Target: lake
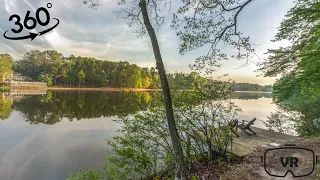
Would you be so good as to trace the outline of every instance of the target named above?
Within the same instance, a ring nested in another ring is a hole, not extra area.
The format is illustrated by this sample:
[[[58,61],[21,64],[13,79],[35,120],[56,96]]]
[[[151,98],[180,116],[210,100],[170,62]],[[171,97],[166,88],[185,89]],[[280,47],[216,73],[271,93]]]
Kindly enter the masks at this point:
[[[142,109],[152,106],[160,102],[155,97],[156,92],[140,92],[132,93],[116,92],[54,91],[50,91],[45,94],[39,95],[14,95],[8,96],[1,92],[0,99],[0,180],[48,180],[67,179],[69,172],[75,172],[81,169],[95,168],[102,169],[108,156],[108,149],[107,140],[111,140],[113,136],[119,135],[120,124],[113,121],[120,117],[124,117],[137,112]],[[272,102],[271,93],[258,93],[236,92],[233,97],[233,101],[242,109],[237,118],[249,120],[255,117],[259,119],[254,125],[258,127],[265,128],[263,122],[272,111],[276,108]]]

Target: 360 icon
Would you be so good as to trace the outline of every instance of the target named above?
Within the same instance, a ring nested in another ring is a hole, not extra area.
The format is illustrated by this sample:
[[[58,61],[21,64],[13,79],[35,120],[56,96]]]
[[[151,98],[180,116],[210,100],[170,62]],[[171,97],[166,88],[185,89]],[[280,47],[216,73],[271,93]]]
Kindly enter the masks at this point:
[[[40,7],[36,10],[35,15],[35,17],[34,17],[30,15],[31,11],[27,11],[23,21],[22,22],[22,18],[18,15],[14,14],[9,17],[9,21],[13,21],[16,27],[12,28],[11,31],[16,34],[21,33],[25,27],[28,30],[32,30],[36,28],[38,24],[42,26],[46,26],[50,24],[51,19],[49,11],[45,8],[44,7]],[[56,24],[54,26],[50,27],[49,28],[38,33],[30,32],[29,31],[29,35],[24,35],[16,37],[9,36],[6,34],[10,31],[8,29],[3,35],[6,39],[13,40],[18,40],[31,39],[31,41],[37,37],[38,35],[40,36],[45,34],[56,28],[59,24],[60,23],[59,19],[55,18],[51,18],[55,20],[56,20]],[[50,9],[52,7],[52,3],[48,3],[46,7]],[[40,14],[44,14],[44,20],[40,19]]]

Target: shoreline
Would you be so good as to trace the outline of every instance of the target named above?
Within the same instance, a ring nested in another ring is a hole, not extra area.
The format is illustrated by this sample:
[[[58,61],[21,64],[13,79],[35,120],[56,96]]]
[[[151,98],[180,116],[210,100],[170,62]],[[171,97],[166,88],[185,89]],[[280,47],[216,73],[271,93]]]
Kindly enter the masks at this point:
[[[46,90],[63,91],[131,91],[138,92],[155,91],[160,91],[160,89],[153,89],[135,88],[93,88],[95,87],[90,88],[86,87],[82,88],[70,87],[47,87]]]
[[[78,87],[55,87],[37,88],[25,88],[21,87],[17,88],[5,87],[0,87],[0,89],[8,90],[12,89],[13,90],[45,90],[64,91],[128,91],[139,92],[143,92],[162,91],[162,89],[153,89],[135,88],[118,88],[100,87]],[[261,93],[272,94],[272,92],[256,91],[234,91],[234,93]]]
[[[244,92],[247,93],[268,93],[272,94],[274,92],[264,91],[234,91],[235,93],[239,92],[240,93]]]

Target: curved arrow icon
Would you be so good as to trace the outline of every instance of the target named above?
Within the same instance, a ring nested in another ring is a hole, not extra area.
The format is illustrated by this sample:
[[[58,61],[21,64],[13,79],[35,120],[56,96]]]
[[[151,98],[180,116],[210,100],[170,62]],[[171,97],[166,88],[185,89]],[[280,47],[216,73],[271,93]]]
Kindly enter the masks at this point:
[[[55,25],[52,27],[48,29],[38,33],[35,33],[29,32],[29,35],[20,37],[10,37],[6,36],[6,34],[9,30],[6,31],[3,35],[6,39],[13,40],[20,40],[29,39],[30,37],[31,41],[35,39],[38,35],[40,36],[49,32],[58,26],[60,22],[59,19],[53,18],[52,19],[58,20],[57,21],[56,25]]]
[[[28,36],[18,37],[10,37],[6,36],[6,33],[10,30],[7,30],[4,34],[3,36],[7,39],[14,40],[20,40],[29,39],[30,37],[31,41],[37,37],[39,35],[36,33],[29,32],[29,35]]]
[[[43,31],[39,33],[40,35],[38,36],[40,36],[49,32],[59,25],[59,21],[60,23],[59,19],[55,18],[51,18],[57,20],[57,24],[51,28]]]

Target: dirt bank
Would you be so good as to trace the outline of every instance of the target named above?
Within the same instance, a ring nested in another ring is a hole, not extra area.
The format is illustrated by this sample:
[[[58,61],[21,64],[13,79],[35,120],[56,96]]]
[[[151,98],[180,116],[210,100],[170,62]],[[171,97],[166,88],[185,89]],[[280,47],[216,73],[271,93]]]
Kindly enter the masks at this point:
[[[254,180],[261,179],[274,180],[279,178],[268,175],[265,171],[261,157],[262,157],[267,149],[278,147],[289,147],[282,144],[276,147],[274,143],[274,145],[268,145],[270,146],[260,147],[256,148],[253,152],[243,158],[242,162],[233,166],[229,171],[222,176],[224,180],[232,180],[236,179],[247,180]],[[320,138],[316,139],[312,139],[298,140],[290,143],[297,145],[291,147],[298,147],[313,150],[316,156],[320,156]],[[300,155],[299,162],[302,162],[302,165],[297,169],[293,172],[298,174],[302,171],[309,171],[312,166],[312,160],[307,152],[300,151]],[[307,180],[320,179],[320,163],[317,163],[313,172],[311,175],[305,177],[295,178],[289,172],[286,177],[280,179],[302,179]],[[283,156],[286,157],[290,157],[298,156],[297,152],[291,151],[292,152],[284,151],[276,154],[277,157]],[[275,167],[274,172],[281,174],[286,171],[282,166]]]

